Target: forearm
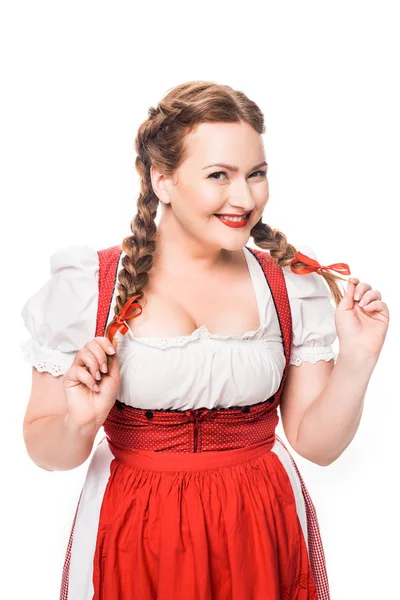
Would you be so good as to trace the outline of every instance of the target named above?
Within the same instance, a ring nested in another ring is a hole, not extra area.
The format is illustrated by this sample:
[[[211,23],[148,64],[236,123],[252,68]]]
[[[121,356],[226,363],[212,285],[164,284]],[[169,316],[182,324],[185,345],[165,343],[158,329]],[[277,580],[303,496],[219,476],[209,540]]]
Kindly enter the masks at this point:
[[[299,454],[320,465],[329,465],[340,456],[355,436],[362,415],[364,398],[371,375],[376,364],[377,359],[361,356],[347,356],[339,352],[336,363],[323,390],[306,411],[299,425],[295,447]]]
[[[69,470],[81,465],[89,456],[92,450],[94,441],[99,428],[90,425],[83,428],[79,428],[70,423],[67,415],[52,415],[47,417],[43,417],[34,421],[27,426],[23,432],[24,440],[28,454],[37,466],[49,471],[60,470]]]

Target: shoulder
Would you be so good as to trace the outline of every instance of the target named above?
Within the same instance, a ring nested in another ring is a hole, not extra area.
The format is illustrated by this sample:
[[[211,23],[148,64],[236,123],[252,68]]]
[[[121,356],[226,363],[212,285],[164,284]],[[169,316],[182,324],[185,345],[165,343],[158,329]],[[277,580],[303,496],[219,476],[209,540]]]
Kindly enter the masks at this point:
[[[70,245],[56,250],[50,255],[50,277],[45,281],[40,283],[24,303],[21,312],[25,325],[38,342],[50,347],[60,347],[71,350],[69,332],[73,329],[75,333],[74,338],[79,345],[86,336],[88,330],[92,330],[96,319],[98,296],[99,268],[98,252],[88,245]]]
[[[322,296],[330,299],[332,297],[330,289],[328,285],[320,274],[313,272],[305,274],[297,274],[292,271],[289,264],[282,269],[284,275],[289,298],[304,298]],[[317,253],[312,246],[301,243],[302,244],[295,245],[296,249],[313,259],[319,261]]]
[[[333,345],[337,337],[335,322],[335,307],[330,288],[322,276],[317,273],[298,274],[294,273],[288,264],[283,270],[291,309],[293,330],[292,350],[290,364],[299,365],[305,361],[314,363],[320,360],[328,361],[335,356]],[[294,245],[297,250],[319,262],[318,254],[311,245],[301,244]]]
[[[99,263],[97,251],[86,245],[70,245],[56,250],[50,255],[50,277],[36,288],[22,307],[21,315],[30,336],[21,346],[26,360],[39,371],[47,371],[57,376],[65,372],[70,366],[77,351],[84,346],[87,341],[95,336],[97,316],[98,298]]]
[[[99,253],[90,246],[79,244],[62,247],[54,251],[50,256],[50,270],[52,275],[61,269],[65,269],[67,267],[78,268],[84,270],[98,269],[99,263]]]

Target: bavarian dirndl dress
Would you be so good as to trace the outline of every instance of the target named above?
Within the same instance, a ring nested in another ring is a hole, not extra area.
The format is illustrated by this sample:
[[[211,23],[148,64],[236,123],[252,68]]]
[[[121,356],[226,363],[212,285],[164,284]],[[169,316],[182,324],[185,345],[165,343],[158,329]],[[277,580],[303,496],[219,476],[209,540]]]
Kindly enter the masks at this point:
[[[251,249],[263,269],[279,319],[286,361],[286,365],[278,390],[270,398],[256,404],[223,408],[202,408],[186,410],[148,410],[131,406],[117,399],[104,424],[104,435],[93,454],[74,517],[63,569],[60,600],[330,600],[323,548],[315,509],[295,462],[275,430],[279,420],[277,410],[289,363],[292,335],[291,311],[282,270],[273,263],[268,252]],[[100,278],[96,335],[104,335],[116,281],[120,246],[99,251]],[[305,508],[304,523],[300,520],[292,481],[284,464],[284,456],[296,473]]]

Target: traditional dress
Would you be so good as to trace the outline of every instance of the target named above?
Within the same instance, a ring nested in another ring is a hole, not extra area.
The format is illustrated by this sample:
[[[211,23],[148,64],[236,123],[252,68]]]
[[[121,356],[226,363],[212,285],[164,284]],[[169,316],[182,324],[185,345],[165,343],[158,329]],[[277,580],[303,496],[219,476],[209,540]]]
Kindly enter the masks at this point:
[[[125,325],[125,334],[117,332],[121,380],[116,401],[103,425],[105,434],[92,455],[72,525],[62,576],[60,600],[330,600],[324,554],[315,509],[293,458],[275,430],[279,421],[278,406],[289,364],[337,359],[332,345],[336,338],[333,304],[329,288],[317,272],[298,275],[288,267],[277,267],[267,251],[247,247],[243,249],[258,305],[260,322],[258,330],[228,335],[212,334],[204,324],[189,335],[170,337],[138,337]],[[60,375],[70,367],[77,351],[96,335],[104,335],[113,318],[119,268],[124,254],[118,246],[99,251],[86,246],[70,246],[51,255],[51,278],[26,302],[21,313],[30,336],[21,346],[25,357],[37,370]],[[302,246],[302,253],[316,258],[312,248]]]

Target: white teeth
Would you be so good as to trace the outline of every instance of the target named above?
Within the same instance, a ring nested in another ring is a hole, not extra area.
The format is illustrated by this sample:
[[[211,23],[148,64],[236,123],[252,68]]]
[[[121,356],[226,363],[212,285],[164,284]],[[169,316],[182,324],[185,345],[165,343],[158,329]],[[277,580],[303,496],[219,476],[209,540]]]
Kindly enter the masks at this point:
[[[218,215],[219,217],[225,219],[223,220],[227,220],[235,222],[241,221],[245,219],[246,217],[246,215],[244,215],[237,217],[231,217],[220,215]]]

